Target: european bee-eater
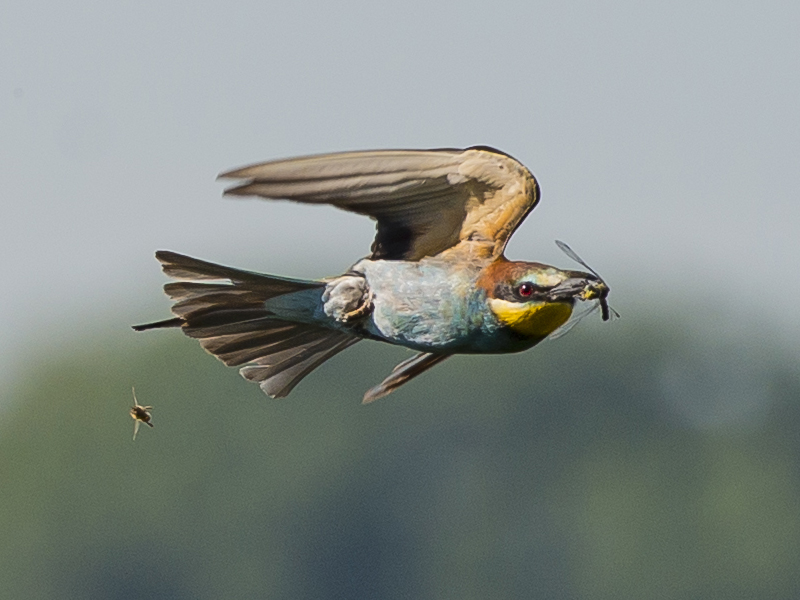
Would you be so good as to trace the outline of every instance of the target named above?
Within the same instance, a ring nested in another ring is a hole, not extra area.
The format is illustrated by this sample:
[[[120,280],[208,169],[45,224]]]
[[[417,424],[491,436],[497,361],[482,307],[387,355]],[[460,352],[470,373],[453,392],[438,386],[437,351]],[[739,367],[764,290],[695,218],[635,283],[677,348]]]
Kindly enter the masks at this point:
[[[377,233],[369,255],[340,276],[316,281],[289,279],[230,268],[162,250],[155,254],[167,275],[181,281],[164,285],[176,318],[134,327],[138,330],[176,326],[229,366],[243,366],[240,373],[272,397],[285,397],[303,377],[333,355],[365,338],[407,347],[419,353],[398,365],[384,381],[364,394],[364,402],[374,401],[454,354],[519,352],[537,344],[569,321],[576,300],[597,301],[608,320],[608,285],[595,273],[564,270],[536,262],[508,261],[503,252],[511,235],[539,200],[539,185],[529,170],[511,156],[486,146],[466,149],[390,150],[335,153],[267,162],[223,173],[219,177],[243,180],[225,191],[227,195],[252,196],[334,206],[376,219]],[[562,244],[571,257],[586,265]]]

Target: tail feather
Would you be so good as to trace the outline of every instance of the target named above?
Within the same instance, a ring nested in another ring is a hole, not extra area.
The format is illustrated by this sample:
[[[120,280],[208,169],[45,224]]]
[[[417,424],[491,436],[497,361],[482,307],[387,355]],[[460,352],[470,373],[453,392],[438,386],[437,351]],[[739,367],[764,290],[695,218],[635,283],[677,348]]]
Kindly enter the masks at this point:
[[[262,308],[258,309],[219,310],[215,312],[191,318],[191,324],[184,328],[184,332],[191,337],[200,337],[194,332],[202,332],[204,337],[261,330],[262,325],[267,325],[274,321],[274,316]]]
[[[320,338],[320,328],[301,324],[293,324],[286,328],[286,322],[275,319],[269,328],[261,331],[242,334],[215,336],[201,339],[201,345],[208,351],[214,354],[228,366],[237,366],[261,358],[267,353],[271,356],[275,353],[295,347],[309,344],[316,341]]]
[[[131,326],[136,331],[142,331],[162,328],[181,327],[184,321],[180,318],[171,318],[166,320]]]
[[[325,338],[319,339],[306,345],[300,345],[282,352],[256,360],[256,365],[243,367],[240,371],[243,377],[251,381],[258,382],[264,392],[274,398],[285,397],[299,381],[318,366],[337,353],[358,342],[361,339],[345,333],[332,330]]]
[[[319,286],[318,282],[271,276],[220,265],[197,259],[169,251],[157,251],[156,258],[161,262],[164,273],[175,279],[194,280],[229,280],[235,283],[247,283],[248,287],[261,289],[271,297]]]
[[[231,367],[254,363],[239,370],[246,379],[257,382],[265,393],[273,397],[284,397],[306,375],[329,358],[360,340],[356,335],[308,323],[283,320],[268,309],[268,300],[282,295],[314,290],[321,294],[325,283],[269,276],[218,265],[167,251],[158,251],[156,255],[165,273],[174,278],[189,280],[165,284],[164,290],[174,302],[172,312],[179,318],[150,325],[160,326],[179,325],[187,336],[197,339],[203,348]]]
[[[166,284],[163,288],[170,298],[176,301],[171,311],[177,316],[189,321],[204,315],[211,315],[221,320],[230,311],[245,309],[263,309],[266,300],[290,293],[324,287],[325,283],[270,276],[223,266],[166,251],[158,251],[155,256],[161,262],[164,273],[173,278],[206,281],[213,280],[219,283],[198,283],[194,281],[184,281]],[[240,315],[231,320],[243,320],[244,315]]]
[[[166,284],[164,287],[166,293],[173,299],[177,301],[181,301],[189,299],[198,292],[206,294],[212,294],[217,291],[220,294],[246,296],[251,296],[255,293],[249,289],[241,289],[231,290],[230,285],[226,284],[201,283],[181,281]]]
[[[260,332],[274,328],[276,319],[272,316],[263,316],[263,314],[249,318],[245,317],[243,311],[235,315],[231,314],[225,315],[224,321],[210,320],[199,325],[194,320],[191,327],[184,327],[183,331],[187,336],[195,338],[204,337],[209,337]],[[230,320],[237,316],[241,316],[243,320]],[[283,322],[284,325],[291,326],[287,322]]]
[[[173,308],[173,313],[182,317],[190,316],[197,318],[208,312],[216,313],[220,304],[225,305],[229,311],[238,307],[246,307],[263,304],[267,298],[265,293],[259,291],[238,289],[231,285],[207,284],[197,283],[190,289],[183,289],[176,291],[173,284],[164,285],[165,293],[176,302]],[[181,283],[182,288],[186,287],[187,283]]]

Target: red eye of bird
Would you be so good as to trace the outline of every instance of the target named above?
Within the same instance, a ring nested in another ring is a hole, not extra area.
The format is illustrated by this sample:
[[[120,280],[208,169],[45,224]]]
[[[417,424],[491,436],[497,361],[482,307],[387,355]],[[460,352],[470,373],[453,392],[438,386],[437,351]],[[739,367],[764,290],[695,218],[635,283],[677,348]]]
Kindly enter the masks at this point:
[[[522,297],[528,297],[532,295],[534,288],[533,284],[529,282],[525,282],[520,284],[518,288],[518,294]]]

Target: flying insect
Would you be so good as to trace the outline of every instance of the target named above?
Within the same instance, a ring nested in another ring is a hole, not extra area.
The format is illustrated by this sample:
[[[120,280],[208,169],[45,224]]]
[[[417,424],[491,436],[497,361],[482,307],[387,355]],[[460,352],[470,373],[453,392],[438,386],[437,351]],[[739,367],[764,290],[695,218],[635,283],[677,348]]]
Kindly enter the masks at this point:
[[[138,404],[135,392],[135,388],[132,388],[134,403],[129,412],[130,416],[135,420],[133,438],[134,442],[141,423],[144,423],[153,429],[154,426],[151,421],[152,417],[149,411],[154,408],[151,406],[142,406]]]

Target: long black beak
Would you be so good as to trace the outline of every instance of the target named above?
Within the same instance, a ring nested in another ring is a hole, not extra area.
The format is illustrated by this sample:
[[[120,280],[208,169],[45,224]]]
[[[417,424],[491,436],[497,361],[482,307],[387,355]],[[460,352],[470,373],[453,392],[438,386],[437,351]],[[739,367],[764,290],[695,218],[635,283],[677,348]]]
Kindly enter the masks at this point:
[[[548,299],[552,301],[571,299],[583,293],[587,286],[588,282],[586,278],[569,278],[553,288],[548,293]]]

